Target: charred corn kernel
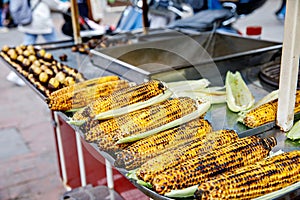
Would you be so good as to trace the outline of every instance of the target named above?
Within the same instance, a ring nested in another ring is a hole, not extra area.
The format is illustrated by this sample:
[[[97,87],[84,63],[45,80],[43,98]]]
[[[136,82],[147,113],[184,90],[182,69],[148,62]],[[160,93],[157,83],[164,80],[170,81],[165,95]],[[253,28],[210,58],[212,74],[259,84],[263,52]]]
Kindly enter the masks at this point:
[[[124,88],[128,88],[130,85],[128,81],[124,80],[115,80],[93,85],[88,87],[81,88],[80,89],[73,85],[66,87],[57,91],[53,92],[48,99],[48,105],[51,110],[57,110],[64,111],[83,107],[95,100],[101,97],[105,97],[114,92]],[[66,93],[62,93],[60,90],[64,90],[65,92]],[[69,88],[70,90],[66,89]],[[71,90],[74,89],[76,90]]]
[[[78,120],[82,120],[86,121],[90,118],[94,118],[97,114],[113,109],[121,108],[122,107],[133,104],[137,102],[142,102],[147,100],[153,97],[163,93],[166,89],[160,81],[153,80],[146,83],[124,89],[113,93],[105,98],[100,98],[92,102],[83,109],[75,113],[73,117],[74,121]]]
[[[278,101],[276,100],[274,100],[261,106],[253,110],[246,114],[245,118],[243,119],[243,123],[247,126],[251,128],[254,128],[275,120],[277,111],[277,107]]]
[[[119,139],[129,136],[145,132],[161,126],[184,116],[193,112],[197,109],[197,105],[194,99],[188,98],[175,98],[173,99],[164,101],[161,103],[139,110],[105,121],[96,126],[89,131],[85,135],[85,139],[90,142],[98,142],[100,150],[110,151],[114,152],[120,149],[116,143]]]
[[[198,155],[200,155],[229,144],[238,140],[238,135],[232,130],[218,130],[220,131],[211,132],[196,138],[192,138],[191,140],[181,144],[171,149],[169,149],[162,154],[148,161],[144,164],[138,169],[137,168],[136,174],[138,177],[146,182],[150,182],[153,180],[154,176],[181,163],[190,159]]]
[[[204,200],[209,199],[245,199],[252,199],[288,186],[300,181],[300,151],[293,151],[291,152],[285,153],[266,159],[264,159],[254,164],[243,167],[232,172],[228,172],[215,177],[208,181],[200,184],[197,191],[195,193],[195,198]]]
[[[61,96],[62,95],[70,93],[77,91],[78,91],[87,87],[91,86],[108,82],[113,81],[119,80],[119,77],[117,76],[103,76],[105,77],[100,77],[92,79],[87,80],[82,82],[77,83],[71,86],[65,87],[59,90],[55,91],[55,92],[52,97],[52,98]]]
[[[117,157],[115,163],[115,167],[124,167],[129,170],[139,167],[142,164],[146,162],[146,161],[159,155],[168,149],[168,147],[172,146],[186,140],[190,138],[199,137],[207,133],[212,131],[212,128],[208,121],[207,121],[202,118],[198,118],[180,126],[175,127],[171,129],[161,132],[157,134],[141,140],[134,143],[121,151],[117,153]]]
[[[254,136],[251,137],[243,138],[227,146],[216,149],[206,154],[200,155],[188,160],[183,162],[178,165],[163,172],[157,175],[153,178],[152,185],[155,191],[159,193],[159,194],[163,194],[172,190],[183,189],[195,185],[200,184],[205,181],[214,176],[227,171],[231,171],[243,166],[254,163],[266,157],[270,151],[276,144],[275,138],[270,138],[264,139]]]
[[[270,122],[275,121],[277,113],[278,101],[278,99],[277,99],[262,105],[248,112],[243,120],[243,122],[247,127],[254,128]],[[297,91],[296,96],[295,103],[295,107],[294,112],[296,113],[300,111],[300,91]]]

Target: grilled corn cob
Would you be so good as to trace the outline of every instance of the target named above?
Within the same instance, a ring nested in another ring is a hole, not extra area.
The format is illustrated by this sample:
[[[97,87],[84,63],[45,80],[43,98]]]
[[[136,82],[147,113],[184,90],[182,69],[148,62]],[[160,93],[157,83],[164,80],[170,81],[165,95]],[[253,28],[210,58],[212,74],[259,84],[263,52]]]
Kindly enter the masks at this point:
[[[88,105],[83,109],[75,113],[73,117],[73,121],[81,120],[85,121],[90,118],[94,118],[97,114],[113,109],[119,108],[139,102],[143,102],[164,92],[166,88],[164,86],[160,81],[154,80],[135,86],[120,90],[110,95],[105,98],[99,98],[98,100],[94,101]]]
[[[198,137],[202,136],[209,132],[211,132],[212,128],[208,121],[207,121],[202,118],[198,118],[180,126],[175,127],[171,129],[161,132],[157,134],[141,140],[134,143],[121,151],[117,153],[117,157],[114,166],[119,167],[124,167],[129,170],[129,169],[133,169],[138,167],[145,162],[150,159],[162,153],[167,150],[169,146],[176,146],[174,143],[178,144],[183,141],[189,138]]]
[[[70,92],[77,91],[84,88],[99,84],[106,83],[106,82],[119,80],[119,77],[117,76],[103,76],[105,77],[100,77],[92,79],[86,80],[82,82],[77,83],[71,86],[65,87],[61,89],[56,91],[55,94],[57,96],[59,96]]]
[[[278,101],[278,99],[276,99],[272,101],[262,105],[254,109],[247,113],[243,120],[243,122],[247,127],[254,128],[260,126],[269,122],[275,121],[277,113]],[[297,91],[296,94],[295,107],[294,112],[297,113],[300,111],[300,91]]]
[[[114,152],[119,149],[116,143],[118,140],[127,136],[133,135],[145,132],[161,126],[173,121],[193,112],[197,110],[197,104],[193,99],[189,98],[175,98],[173,99],[164,101],[164,102],[136,111],[105,121],[94,127],[88,132],[85,135],[85,139],[90,142],[98,142],[100,150],[110,151]]]
[[[239,167],[254,163],[266,157],[271,149],[271,148],[275,146],[276,142],[275,138],[262,139],[255,136],[243,138],[227,146],[216,149],[209,153],[197,156],[159,174],[154,177],[152,183],[154,190],[160,194],[163,194],[172,190],[182,189],[188,187],[195,185],[200,184],[205,181],[212,177],[224,172],[234,170]]]
[[[65,87],[60,90],[63,90],[67,92],[63,93],[59,90],[52,93],[49,97],[47,101],[48,101],[48,105],[51,110],[57,110],[64,111],[83,107],[94,100],[98,99],[99,97],[103,97],[107,96],[115,91],[125,88],[129,87],[130,85],[129,81],[123,80],[117,80],[113,81],[110,81],[82,88],[80,87],[75,87],[71,86]]]
[[[243,167],[235,171],[222,174],[213,178],[213,179],[203,183],[198,186],[198,189],[195,193],[195,198],[204,200],[207,199],[250,199],[275,191],[300,181],[300,151],[291,151],[293,152],[284,153],[258,162],[254,164]]]
[[[168,149],[165,153],[158,156],[150,160],[145,163],[136,171],[136,175],[141,179],[146,182],[150,182],[153,180],[154,176],[181,163],[190,159],[198,155],[204,154],[214,149],[219,148],[222,146],[226,146],[229,144],[238,140],[238,135],[232,130],[220,130],[214,132],[208,133],[197,138],[192,138],[191,140],[184,143],[172,149]]]

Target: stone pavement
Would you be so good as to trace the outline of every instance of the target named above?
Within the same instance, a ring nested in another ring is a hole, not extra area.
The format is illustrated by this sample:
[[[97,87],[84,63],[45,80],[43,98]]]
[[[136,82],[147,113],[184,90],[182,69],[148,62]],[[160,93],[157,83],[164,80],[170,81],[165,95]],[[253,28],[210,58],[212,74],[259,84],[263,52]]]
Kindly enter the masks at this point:
[[[54,143],[53,130],[49,111],[45,103],[36,95],[34,91],[27,86],[23,87],[19,87],[5,80],[5,76],[10,72],[8,68],[4,66],[0,66],[0,167],[0,200],[28,200],[47,199],[51,200],[59,199],[65,190],[59,176],[58,171],[57,157]],[[270,0],[265,6],[254,13],[237,22],[235,26],[243,32],[245,25],[263,25],[263,33],[262,38],[272,40],[281,41],[283,34],[283,25],[276,20],[274,13],[279,6],[280,0]],[[13,29],[6,33],[0,33],[0,48],[5,44],[14,46],[22,43],[22,34]],[[65,37],[58,31],[62,21],[61,15],[53,17],[61,40]],[[111,20],[116,21],[118,15],[107,15],[108,24],[111,24]]]

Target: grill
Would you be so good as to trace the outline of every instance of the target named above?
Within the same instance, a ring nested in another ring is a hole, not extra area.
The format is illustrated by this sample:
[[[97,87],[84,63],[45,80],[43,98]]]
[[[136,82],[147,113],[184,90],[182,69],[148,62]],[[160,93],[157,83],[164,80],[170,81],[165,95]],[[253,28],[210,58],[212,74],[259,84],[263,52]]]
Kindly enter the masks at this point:
[[[279,87],[280,69],[280,62],[278,61],[274,61],[266,64],[262,67],[259,74],[259,78],[265,83],[268,84],[273,87],[277,88]],[[298,78],[297,89],[300,89],[300,82],[299,77],[300,79],[300,75],[298,72]]]

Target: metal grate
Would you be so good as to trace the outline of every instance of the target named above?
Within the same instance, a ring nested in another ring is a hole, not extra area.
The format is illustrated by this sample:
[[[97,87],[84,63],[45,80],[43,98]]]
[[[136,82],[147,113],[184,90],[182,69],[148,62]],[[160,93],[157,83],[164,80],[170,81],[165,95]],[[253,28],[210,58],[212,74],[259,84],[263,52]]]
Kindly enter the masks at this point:
[[[280,62],[276,61],[278,62],[273,62],[265,64],[261,69],[259,75],[260,79],[264,82],[268,84],[277,88],[279,87],[280,68]],[[298,78],[297,89],[300,89],[300,75],[298,72]]]

